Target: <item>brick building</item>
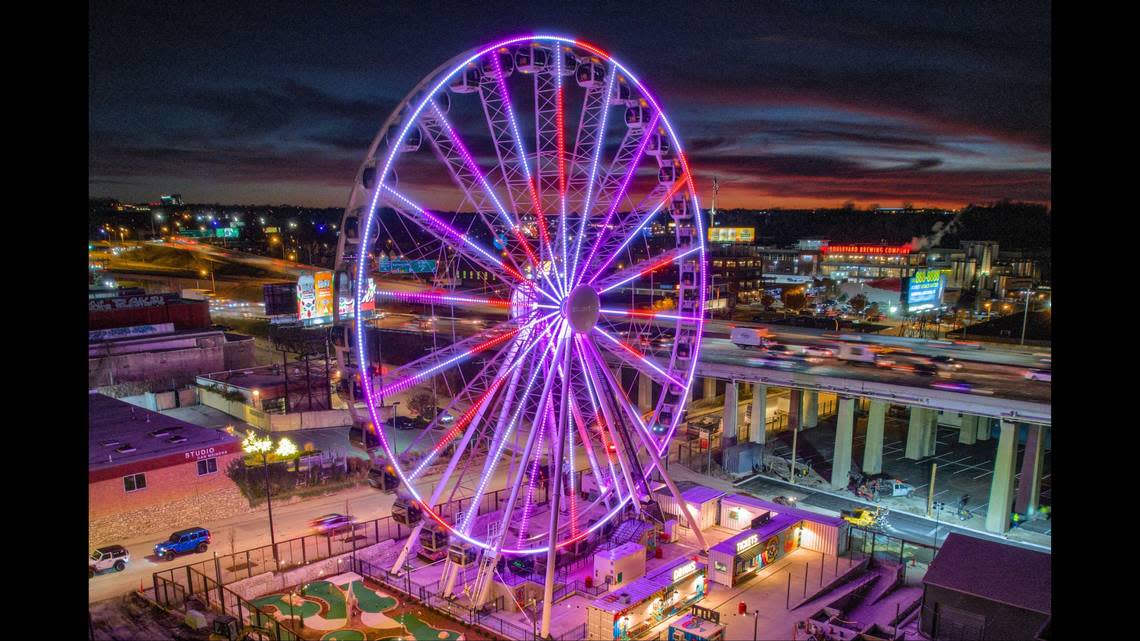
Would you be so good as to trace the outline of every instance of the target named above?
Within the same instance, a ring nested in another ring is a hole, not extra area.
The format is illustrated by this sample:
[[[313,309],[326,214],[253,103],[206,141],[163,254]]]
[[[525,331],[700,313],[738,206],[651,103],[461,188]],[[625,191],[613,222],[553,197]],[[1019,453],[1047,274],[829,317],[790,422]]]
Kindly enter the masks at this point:
[[[243,455],[239,439],[223,431],[201,427],[97,393],[89,393],[89,519],[94,520],[120,513],[160,505],[222,489],[234,485],[224,472],[231,461]]]

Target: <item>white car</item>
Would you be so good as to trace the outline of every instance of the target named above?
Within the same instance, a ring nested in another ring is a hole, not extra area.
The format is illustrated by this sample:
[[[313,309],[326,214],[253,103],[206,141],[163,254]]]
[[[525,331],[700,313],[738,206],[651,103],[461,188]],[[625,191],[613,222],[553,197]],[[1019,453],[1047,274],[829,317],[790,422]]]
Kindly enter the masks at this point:
[[[1046,382],[1051,382],[1051,370],[1045,370],[1034,369],[1025,371],[1024,377],[1029,380],[1041,381]]]
[[[126,565],[130,560],[129,552],[125,548],[120,545],[113,545],[96,549],[89,557],[89,578],[93,577],[98,573],[111,569],[119,572],[125,569]]]

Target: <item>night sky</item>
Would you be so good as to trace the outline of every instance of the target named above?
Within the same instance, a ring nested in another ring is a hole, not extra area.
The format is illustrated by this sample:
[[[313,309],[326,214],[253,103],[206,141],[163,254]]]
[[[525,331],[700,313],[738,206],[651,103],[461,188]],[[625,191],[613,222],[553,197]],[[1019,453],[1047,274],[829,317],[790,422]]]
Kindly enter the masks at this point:
[[[1050,15],[1048,3],[807,2],[787,3],[632,2],[502,3],[366,2],[272,3],[130,2],[103,0],[89,4],[89,195],[135,202],[154,201],[162,193],[180,192],[187,202],[344,206],[356,171],[380,125],[401,98],[424,76],[455,54],[505,36],[538,32],[577,37],[613,54],[655,91],[685,145],[706,205],[712,175],[721,177],[720,208],[823,207],[847,203],[954,207],[1003,199],[1051,202]]]

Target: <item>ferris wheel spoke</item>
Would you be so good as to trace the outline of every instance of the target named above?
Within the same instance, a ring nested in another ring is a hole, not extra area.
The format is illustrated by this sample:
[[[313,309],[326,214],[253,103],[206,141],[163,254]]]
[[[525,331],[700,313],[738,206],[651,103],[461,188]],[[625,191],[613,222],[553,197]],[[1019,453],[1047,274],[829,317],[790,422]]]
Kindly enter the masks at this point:
[[[510,377],[511,383],[508,388],[507,400],[513,398],[519,375],[524,369],[520,366],[530,358],[534,349],[549,332],[550,326],[541,331],[531,330],[524,334],[520,334],[508,349],[503,351],[495,360],[501,360],[500,366],[495,376],[490,376],[494,362],[484,367],[476,378],[449,405],[446,411],[456,412],[458,405],[464,397],[469,399],[478,396],[456,422],[432,447],[408,478],[416,479],[443,449],[470,425],[479,423],[480,417],[489,409],[496,394],[503,384]],[[437,425],[440,417],[436,416],[409,448],[410,450],[422,436],[430,433]],[[461,447],[465,447],[470,437],[465,436]]]
[[[454,344],[400,367],[384,376],[378,377],[382,384],[379,388],[374,387],[373,395],[378,399],[405,390],[432,376],[462,363],[476,354],[499,347],[527,328],[531,327],[555,315],[552,313],[542,317],[535,318],[520,326],[515,320],[505,321]]]
[[[627,214],[614,227],[612,232],[598,238],[601,249],[597,254],[603,258],[602,264],[595,270],[587,282],[591,283],[604,273],[607,269],[632,241],[640,236],[643,229],[656,218],[659,212],[673,200],[678,191],[688,184],[688,176],[683,179],[675,182],[670,186],[659,183],[647,197]]]
[[[570,281],[575,283],[583,237],[587,234],[599,165],[605,143],[605,137],[611,97],[617,73],[616,66],[611,64],[607,72],[609,76],[604,87],[592,86],[587,89],[582,108],[575,147],[575,159],[572,174],[584,173],[582,159],[589,148],[591,161],[588,175],[583,184],[572,192],[572,202],[580,203],[580,220],[569,272],[571,276]]]
[[[620,488],[619,475],[615,465],[616,448],[610,448],[611,440],[607,438],[606,422],[602,412],[597,392],[593,387],[586,364],[587,356],[582,346],[582,336],[575,336],[575,347],[579,356],[579,366],[582,372],[582,379],[591,408],[593,423],[596,429],[603,451],[609,471],[609,485],[614,489],[616,498],[620,502],[622,498]],[[601,482],[601,477],[599,477],[599,485]]]
[[[488,452],[488,457],[484,462],[483,470],[474,498],[459,527],[468,529],[473,522],[488,480],[493,476],[500,460],[510,435],[518,424],[520,417],[526,408],[527,403],[521,402],[515,408],[510,420],[504,427],[502,422],[503,414],[500,415],[500,421],[495,430],[495,434],[499,441],[498,447]],[[565,324],[561,322],[555,332],[559,338],[547,345],[546,354],[553,348],[555,362],[560,357],[565,343],[561,339]],[[540,374],[544,372],[543,359],[532,371],[521,398],[531,398],[531,391]],[[536,417],[540,414],[548,396],[554,377],[547,375],[545,379],[542,392],[539,396],[539,401],[536,407]],[[533,420],[531,430],[538,429]]]
[[[474,240],[467,234],[460,232],[434,213],[422,207],[387,185],[381,186],[387,204],[403,218],[411,222],[449,246],[469,260],[495,276],[504,283],[523,282],[527,280],[518,269],[507,264],[493,252]]]
[[[608,205],[608,210],[596,236],[590,251],[584,262],[580,263],[574,282],[576,285],[584,280],[585,273],[592,263],[599,250],[602,240],[606,237],[609,226],[636,172],[636,168],[644,157],[649,142],[651,138],[648,132],[639,129],[631,131],[642,131],[642,135],[638,139],[638,145],[621,179],[621,185],[617,194],[606,201]],[[598,202],[602,203],[607,183],[604,181],[599,191]],[[655,113],[651,121],[649,129],[655,128],[658,117]],[[615,164],[622,160],[622,153],[625,147],[623,142],[623,148],[619,150],[619,156],[614,160]]]
[[[648,375],[656,381],[663,384],[668,383],[684,387],[679,380],[653,362],[653,359],[634,347],[596,326],[590,332],[601,336],[607,340],[601,344],[607,351],[623,362]]]
[[[611,388],[595,370],[607,366],[596,353],[589,350],[589,340],[583,340],[583,348],[587,356],[583,364],[599,402],[600,407],[613,449],[619,464],[620,470],[628,491],[628,495],[639,514],[641,510],[637,482],[642,479],[637,478],[636,456],[637,452],[628,448],[627,440],[620,434],[621,426],[619,415],[614,408],[614,398]]]
[[[517,246],[523,251],[532,268],[539,269],[540,262],[522,231],[517,218],[508,213],[466,146],[436,103],[432,103],[431,110],[420,115],[420,125],[436,156],[447,169],[453,181],[480,214],[498,214],[498,222],[490,226],[490,232],[497,237],[503,237],[509,246],[511,237],[517,242]]]
[[[668,267],[674,263],[699,251],[699,246],[687,248],[683,247],[675,248],[624,267],[620,270],[595,283],[592,282],[600,295],[608,293],[630,282],[657,271]]]

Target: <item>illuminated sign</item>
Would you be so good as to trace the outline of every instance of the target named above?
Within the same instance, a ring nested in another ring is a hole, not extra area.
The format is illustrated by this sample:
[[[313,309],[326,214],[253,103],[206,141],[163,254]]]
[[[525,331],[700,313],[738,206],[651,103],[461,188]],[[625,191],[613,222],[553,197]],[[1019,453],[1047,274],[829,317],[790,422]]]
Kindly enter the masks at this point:
[[[757,534],[754,534],[740,541],[736,545],[736,551],[738,554],[758,544],[759,540]]]
[[[367,312],[375,309],[376,285],[374,279],[368,278],[366,288],[360,306],[362,312]],[[338,314],[342,317],[353,317],[354,292],[350,292],[346,295],[342,295],[338,297]],[[342,281],[341,292],[349,291],[347,275],[342,273]]]
[[[296,297],[297,295],[298,315],[299,319],[304,320],[316,317],[316,299],[315,280],[313,275],[309,274],[304,274],[298,278]]]
[[[949,270],[917,270],[913,276],[905,279],[906,283],[902,289],[902,301],[908,312],[919,311],[942,306],[944,292]]]
[[[240,234],[240,229],[233,227],[226,227],[222,228],[220,227],[215,230],[215,236],[219,238],[238,238]]]
[[[321,271],[316,273],[314,277],[315,299],[315,312],[318,317],[333,316],[333,272],[329,271]]]
[[[692,573],[696,570],[696,561],[691,561],[675,569],[672,574],[672,578],[673,582],[676,582]]]
[[[826,245],[821,247],[820,251],[824,253],[840,253],[859,254],[882,255],[905,255],[911,253],[911,247],[908,245],[896,246],[870,245]]]
[[[755,228],[721,227],[720,228],[708,228],[708,238],[709,242],[731,243],[750,243],[754,241],[755,237]]]
[[[384,273],[435,273],[437,266],[437,260],[398,260],[380,259],[377,265],[377,271]]]
[[[264,226],[263,231],[268,234],[272,234],[279,233],[280,229],[277,227],[265,227]]]

